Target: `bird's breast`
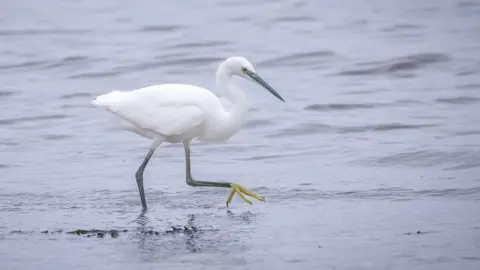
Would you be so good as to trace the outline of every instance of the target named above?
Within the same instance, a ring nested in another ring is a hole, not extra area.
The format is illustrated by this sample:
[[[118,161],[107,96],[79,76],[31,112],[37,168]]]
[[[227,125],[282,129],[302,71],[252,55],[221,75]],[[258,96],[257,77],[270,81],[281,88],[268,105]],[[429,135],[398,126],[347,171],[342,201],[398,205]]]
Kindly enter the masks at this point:
[[[206,121],[198,139],[205,141],[225,141],[229,139],[239,131],[241,124],[241,119],[232,117],[228,113],[224,113],[220,114],[215,114],[214,116],[208,117]]]

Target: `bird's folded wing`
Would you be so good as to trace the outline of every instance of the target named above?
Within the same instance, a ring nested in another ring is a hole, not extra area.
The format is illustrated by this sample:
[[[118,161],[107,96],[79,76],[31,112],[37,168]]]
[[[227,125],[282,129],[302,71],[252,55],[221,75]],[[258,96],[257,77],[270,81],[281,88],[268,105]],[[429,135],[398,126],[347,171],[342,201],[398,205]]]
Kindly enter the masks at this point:
[[[152,102],[136,103],[126,101],[128,102],[121,102],[113,106],[108,106],[107,110],[119,116],[137,126],[141,128],[151,130],[165,136],[172,136],[181,134],[194,129],[203,123],[205,116],[203,112],[198,107],[193,105],[167,104],[160,104]]]

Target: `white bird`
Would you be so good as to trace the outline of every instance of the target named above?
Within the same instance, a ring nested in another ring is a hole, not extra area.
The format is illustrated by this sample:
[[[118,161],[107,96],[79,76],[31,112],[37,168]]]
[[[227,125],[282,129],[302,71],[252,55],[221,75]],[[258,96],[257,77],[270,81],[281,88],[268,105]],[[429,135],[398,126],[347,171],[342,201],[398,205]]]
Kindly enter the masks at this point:
[[[232,76],[236,75],[257,83],[265,88],[276,97],[284,102],[283,98],[266,82],[257,74],[252,64],[246,59],[242,57],[230,57],[221,63],[216,73],[216,80],[217,88],[222,90],[233,106],[230,110],[225,110],[221,100],[209,90],[196,86],[184,84],[169,84],[155,85],[129,91],[113,91],[96,97],[91,103],[102,108],[127,121],[129,125],[125,129],[152,140],[148,153],[135,174],[143,210],[147,210],[143,181],[143,172],[155,150],[164,142],[173,143],[183,143],[185,152],[186,174],[186,183],[191,186],[216,187],[232,188],[226,203],[227,207],[236,192],[245,202],[252,204],[243,194],[264,202],[264,197],[255,194],[238,184],[229,182],[211,182],[194,180],[191,173],[190,156],[190,144],[193,139],[203,141],[218,142],[227,140],[239,131],[245,114],[248,110],[247,98],[241,89],[235,86],[231,81]]]

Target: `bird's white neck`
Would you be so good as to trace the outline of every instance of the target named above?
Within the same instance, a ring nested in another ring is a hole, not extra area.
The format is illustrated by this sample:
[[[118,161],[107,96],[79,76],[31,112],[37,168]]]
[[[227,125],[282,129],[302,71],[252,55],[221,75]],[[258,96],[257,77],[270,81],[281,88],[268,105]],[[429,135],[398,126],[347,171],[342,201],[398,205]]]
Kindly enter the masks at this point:
[[[247,112],[248,108],[248,101],[246,96],[243,91],[233,84],[231,80],[232,74],[230,70],[221,66],[218,70],[216,78],[217,78],[217,86],[220,90],[224,91],[224,93],[228,100],[232,103],[233,107],[229,114],[230,121],[235,122],[241,122],[243,119],[243,115]]]

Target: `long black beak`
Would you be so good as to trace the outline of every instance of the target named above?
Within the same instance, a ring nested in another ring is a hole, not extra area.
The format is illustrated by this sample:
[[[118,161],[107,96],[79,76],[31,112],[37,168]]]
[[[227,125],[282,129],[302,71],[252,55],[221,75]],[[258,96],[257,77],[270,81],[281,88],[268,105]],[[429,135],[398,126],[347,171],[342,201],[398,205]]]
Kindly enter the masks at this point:
[[[253,80],[265,88],[272,94],[282,101],[285,102],[285,100],[265,81],[256,73],[249,70],[246,70],[245,73]]]

